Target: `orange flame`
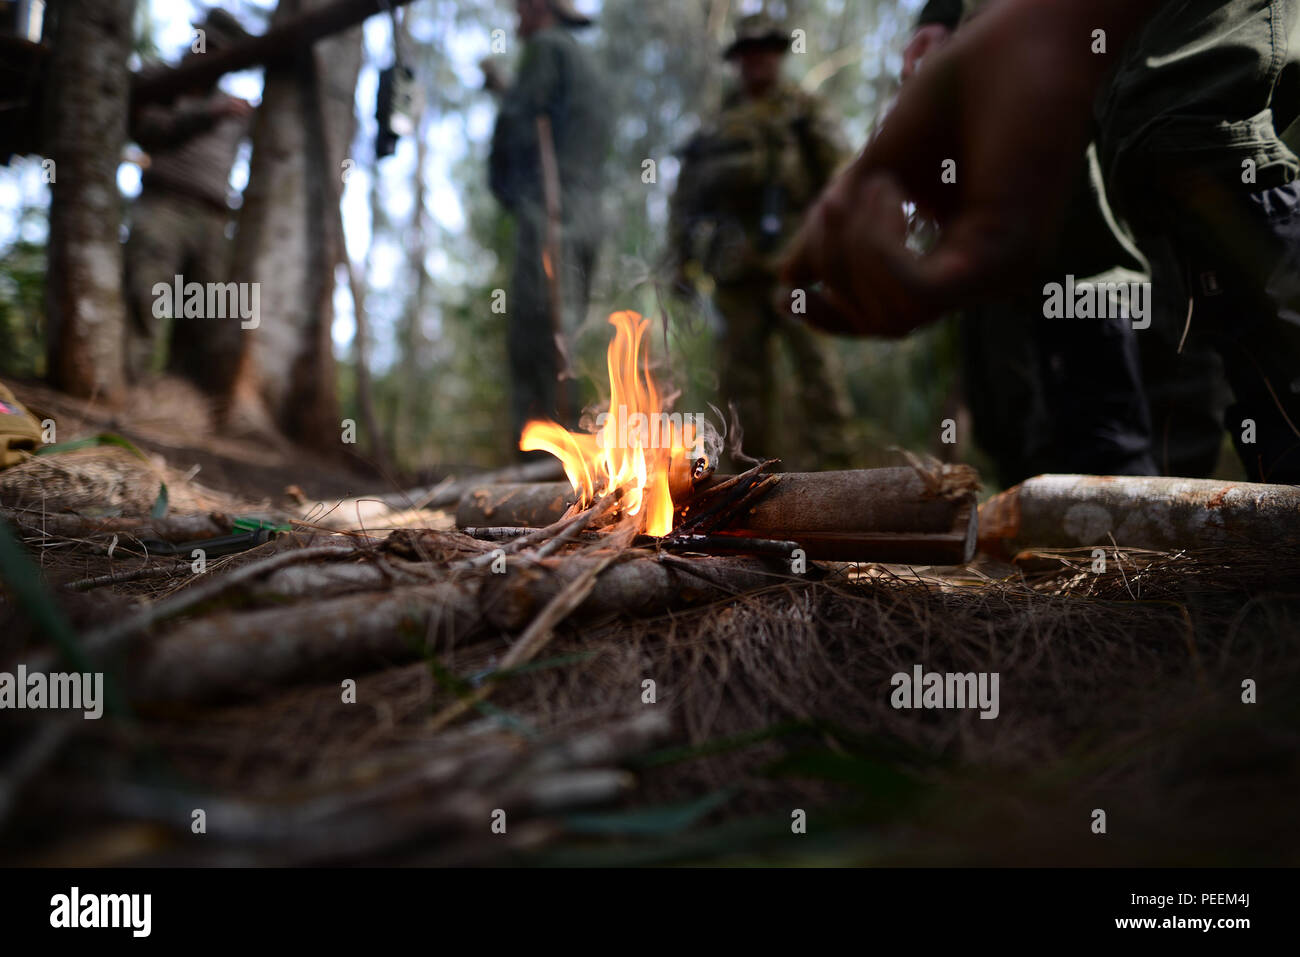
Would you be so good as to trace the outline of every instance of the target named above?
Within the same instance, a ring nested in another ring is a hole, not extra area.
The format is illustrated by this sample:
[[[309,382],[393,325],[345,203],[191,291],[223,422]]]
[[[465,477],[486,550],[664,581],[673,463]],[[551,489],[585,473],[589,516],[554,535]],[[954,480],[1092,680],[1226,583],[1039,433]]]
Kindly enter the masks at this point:
[[[524,427],[519,446],[522,451],[545,450],[559,459],[583,509],[592,505],[599,496],[621,489],[620,510],[624,516],[634,518],[642,532],[659,537],[671,532],[674,512],[673,494],[678,467],[686,462],[686,450],[697,441],[695,425],[681,423],[678,416],[665,416],[659,393],[649,373],[649,352],[642,345],[650,321],[632,311],[612,313],[609,320],[617,332],[606,353],[610,387],[610,411],[598,417],[596,433],[574,433],[551,421],[531,421]]]

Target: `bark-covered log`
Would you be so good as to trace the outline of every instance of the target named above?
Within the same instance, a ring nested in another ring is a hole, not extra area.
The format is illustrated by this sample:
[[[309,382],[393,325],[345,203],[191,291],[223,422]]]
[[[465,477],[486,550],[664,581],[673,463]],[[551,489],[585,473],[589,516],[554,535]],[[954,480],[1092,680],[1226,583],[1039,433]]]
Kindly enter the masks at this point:
[[[516,632],[596,559],[572,557],[533,564],[510,559],[506,575],[490,575],[425,585],[406,586],[253,611],[219,613],[191,621],[136,649],[125,675],[131,697],[141,703],[194,703],[257,696],[277,687],[301,681],[338,679],[420,657],[427,635],[450,634],[463,641],[490,628]],[[580,618],[620,613],[643,616],[730,597],[783,580],[780,572],[753,560],[698,559],[685,563],[638,556],[605,570],[574,616]]]
[[[567,482],[549,482],[545,483],[502,483],[468,490],[461,498],[457,508],[456,521],[458,527],[505,526],[540,528],[556,522],[578,497]]]
[[[551,459],[514,466],[465,478],[447,480],[436,485],[409,489],[398,492],[369,495],[334,501],[318,501],[304,505],[300,514],[305,519],[329,528],[380,527],[394,516],[401,516],[412,510],[439,510],[456,505],[466,493],[491,485],[527,481],[537,482],[560,478],[563,473],[558,460]]]
[[[32,509],[0,508],[0,518],[7,519],[26,533],[31,533],[69,538],[87,538],[97,535],[119,535],[123,541],[133,538],[177,543],[226,535],[231,532],[231,520],[222,513],[197,513],[189,515],[176,515],[157,519],[138,517],[91,518],[65,513],[45,513]]]
[[[961,564],[973,556],[976,526],[975,473],[968,469],[951,470],[943,489],[931,488],[914,468],[890,468],[858,471],[782,474],[772,490],[722,533],[756,538],[795,541],[813,559],[928,564]],[[458,526],[541,526],[555,520],[576,497],[564,482],[532,485],[502,485],[474,490],[461,499],[456,518]]]
[[[1300,542],[1300,487],[1157,477],[1041,475],[990,499],[980,510],[980,549],[1003,559],[1014,557],[1021,549],[1109,546],[1113,537],[1116,546],[1164,551],[1230,546],[1266,547]]]

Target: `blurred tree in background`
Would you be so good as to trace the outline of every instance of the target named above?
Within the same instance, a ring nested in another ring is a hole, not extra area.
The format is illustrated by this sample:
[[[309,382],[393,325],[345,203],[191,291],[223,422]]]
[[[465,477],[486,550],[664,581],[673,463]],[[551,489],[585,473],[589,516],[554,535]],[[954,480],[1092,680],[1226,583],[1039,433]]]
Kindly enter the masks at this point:
[[[494,30],[506,42],[502,65],[513,70],[515,19],[511,0],[417,0],[390,16],[366,22],[364,59],[357,87],[357,130],[343,202],[349,255],[367,321],[366,357],[383,455],[405,473],[469,464],[490,466],[508,461],[512,446],[506,403],[504,317],[491,311],[492,291],[506,288],[512,226],[487,192],[486,153],[496,106],[483,88],[478,62],[492,53]],[[670,386],[683,390],[677,408],[702,412],[718,401],[711,342],[718,321],[705,302],[673,302],[656,277],[678,165],[676,155],[731,79],[720,54],[736,17],[762,6],[737,0],[591,0],[578,6],[598,17],[595,28],[578,33],[602,68],[614,123],[603,212],[609,227],[598,268],[593,302],[573,355],[588,403],[602,398],[608,312],[632,308],[656,319],[652,349]],[[789,76],[824,95],[843,119],[847,140],[859,147],[889,103],[919,0],[785,0],[765,7],[804,34],[804,50],[787,58]],[[940,421],[953,413],[957,365],[951,333],[942,325],[898,343],[844,341],[839,346],[857,413],[857,453],[862,466],[895,462],[889,446],[939,452]],[[40,375],[42,245],[25,229],[0,238],[0,341],[6,375]],[[389,158],[375,159],[375,90],[378,71],[394,63],[395,37],[404,63],[415,70],[420,97],[412,130]],[[334,338],[342,414],[364,422],[357,388],[355,319],[346,269],[336,277]],[[234,9],[252,29],[262,29],[274,0],[246,0]],[[184,4],[141,1],[158,24],[165,17],[191,17]],[[148,17],[137,23],[137,49],[152,49]],[[654,160],[654,182],[644,182],[645,160]],[[789,396],[788,375],[773,387]]]

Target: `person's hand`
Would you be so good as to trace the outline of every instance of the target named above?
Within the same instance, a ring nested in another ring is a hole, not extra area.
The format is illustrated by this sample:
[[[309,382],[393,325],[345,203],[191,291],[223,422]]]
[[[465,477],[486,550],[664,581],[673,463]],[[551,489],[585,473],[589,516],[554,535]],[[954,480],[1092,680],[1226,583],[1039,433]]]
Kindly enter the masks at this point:
[[[931,23],[919,26],[903,52],[903,65],[900,79],[907,81],[915,74],[923,59],[940,48],[952,36],[952,30],[944,24]]]
[[[1070,186],[1091,137],[1091,104],[1111,57],[1092,54],[1087,40],[1094,27],[1110,27],[1112,48],[1122,50],[1124,38],[1160,0],[1002,0],[955,34],[901,90],[895,107],[861,155],[827,189],[809,213],[787,253],[782,271],[787,284],[806,293],[805,321],[831,332],[899,336],[959,305],[980,298],[1004,298],[1053,249]],[[907,203],[941,228],[936,244],[924,254],[908,249]]]
[[[256,108],[249,101],[236,97],[226,96],[218,106],[217,111],[220,116],[242,119],[250,116]]]

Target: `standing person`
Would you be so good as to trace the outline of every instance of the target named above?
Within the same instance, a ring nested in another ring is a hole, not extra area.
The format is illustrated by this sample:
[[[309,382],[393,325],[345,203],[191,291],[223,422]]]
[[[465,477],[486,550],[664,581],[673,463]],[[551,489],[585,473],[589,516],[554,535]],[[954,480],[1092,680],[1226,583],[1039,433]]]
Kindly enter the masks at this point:
[[[821,327],[898,336],[948,310],[1029,274],[1040,246],[1059,227],[1064,191],[1098,119],[1098,151],[1110,196],[1137,230],[1143,246],[1161,243],[1188,298],[1187,333],[1206,336],[1223,359],[1235,401],[1223,420],[1253,481],[1300,483],[1300,266],[1300,159],[1277,135],[1300,115],[1294,80],[1300,59],[1295,45],[1298,0],[1055,0],[998,0],[948,43],[903,91],[892,114],[853,166],[822,196],[785,265],[789,281],[817,285],[808,316]],[[933,212],[943,230],[937,245],[920,256],[906,249],[905,199]],[[946,156],[965,168],[964,189],[946,193],[933,173]]]
[[[803,419],[794,430],[805,439],[819,468],[841,467],[848,462],[844,431],[851,410],[839,370],[824,344],[789,315],[778,313],[772,301],[778,284],[776,256],[845,155],[837,132],[820,100],[782,79],[781,68],[790,43],[789,34],[762,13],[743,18],[723,56],[738,68],[739,84],[686,147],[671,210],[669,255],[677,268],[679,285],[692,281],[692,273],[708,273],[714,284],[714,302],[726,325],[721,347],[723,400],[735,403],[744,432],[745,452],[759,457],[785,454],[771,433],[774,368],[772,350],[776,337],[786,341],[796,368]]]
[[[575,39],[572,29],[589,26],[592,20],[576,12],[567,0],[516,0],[519,36],[524,42],[515,82],[503,91],[490,151],[490,186],[495,197],[515,219],[515,254],[507,311],[512,424],[516,441],[529,419],[549,417],[571,428],[577,424],[577,394],[564,367],[564,339],[585,317],[601,233],[601,194],[608,125],[599,76],[591,57]]]
[[[133,113],[129,134],[148,154],[148,164],[143,173],[141,193],[132,205],[130,233],[125,252],[130,318],[127,335],[128,374],[135,380],[166,365],[211,392],[219,392],[233,376],[238,356],[239,324],[200,319],[158,316],[153,289],[158,282],[171,286],[179,274],[185,283],[226,282],[232,246],[225,232],[231,220],[229,179],[240,144],[247,137],[253,108],[248,102],[225,94],[214,86],[182,92],[169,104],[148,104]],[[212,53],[251,38],[232,15],[216,8],[193,26],[203,32],[205,52]]]

